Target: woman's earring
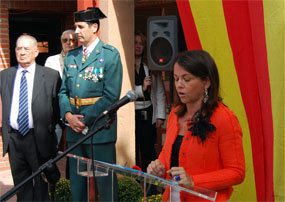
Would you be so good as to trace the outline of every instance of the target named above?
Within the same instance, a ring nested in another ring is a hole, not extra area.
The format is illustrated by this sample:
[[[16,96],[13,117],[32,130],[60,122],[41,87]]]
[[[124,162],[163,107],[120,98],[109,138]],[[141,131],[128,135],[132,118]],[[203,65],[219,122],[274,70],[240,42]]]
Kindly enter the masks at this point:
[[[203,102],[206,103],[207,102],[209,98],[208,93],[208,89],[206,87],[205,89]]]

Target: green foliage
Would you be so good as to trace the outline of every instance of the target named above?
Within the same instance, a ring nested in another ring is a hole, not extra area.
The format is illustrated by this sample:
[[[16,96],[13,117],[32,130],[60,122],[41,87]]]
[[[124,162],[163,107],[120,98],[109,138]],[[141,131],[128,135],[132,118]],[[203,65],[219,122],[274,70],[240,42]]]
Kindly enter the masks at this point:
[[[61,202],[72,201],[72,197],[70,184],[70,180],[65,179],[61,178],[56,184],[54,200],[55,201]]]
[[[162,198],[162,194],[157,194],[159,195],[153,195],[146,197],[146,201],[149,202],[162,202],[163,201]],[[142,197],[141,200],[141,202],[144,202],[144,197]]]
[[[124,202],[133,202],[140,201],[140,200],[143,196],[143,189],[141,185],[135,180],[128,177],[121,177],[119,178],[118,179],[118,197],[119,201]]]

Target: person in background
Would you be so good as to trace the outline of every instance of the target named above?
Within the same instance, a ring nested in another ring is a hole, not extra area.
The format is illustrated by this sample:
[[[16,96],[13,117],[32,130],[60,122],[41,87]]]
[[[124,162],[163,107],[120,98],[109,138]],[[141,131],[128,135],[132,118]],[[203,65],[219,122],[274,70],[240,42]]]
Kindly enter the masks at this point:
[[[178,103],[176,107],[172,109],[168,121],[166,135],[166,139],[162,150],[157,160],[151,162],[147,169],[148,173],[171,180],[176,180],[179,185],[190,188],[195,186],[218,192],[216,201],[225,201],[229,200],[233,190],[232,186],[239,184],[244,180],[245,174],[245,163],[242,140],[242,131],[237,118],[229,108],[223,104],[219,92],[219,77],[217,68],[215,63],[211,56],[206,52],[202,50],[185,51],[179,55],[174,62],[174,76],[175,86],[178,97]],[[163,201],[203,201],[204,199],[191,195],[179,192],[177,189],[171,189],[171,194],[169,187],[165,190],[163,197]]]
[[[8,68],[0,72],[0,91],[2,103],[2,120],[3,156],[8,152],[12,175],[15,186],[21,183],[38,170],[41,165],[56,155],[57,149],[57,140],[55,132],[55,126],[59,121],[59,113],[58,94],[61,84],[61,79],[59,73],[52,69],[41,66],[34,62],[39,53],[37,46],[37,40],[33,37],[29,35],[21,35],[17,40],[15,49],[18,66]],[[19,189],[17,193],[17,201],[49,201],[48,188],[48,184],[43,180],[40,174]]]
[[[120,55],[117,49],[112,46],[105,44],[99,39],[98,34],[100,23],[100,19],[107,18],[99,8],[89,8],[86,10],[75,12],[75,32],[78,39],[83,45],[76,48],[68,52],[64,64],[63,81],[59,95],[62,120],[68,124],[66,139],[69,148],[86,135],[95,131],[89,130],[104,123],[107,119],[107,116],[103,117],[94,127],[93,124],[97,117],[105,110],[119,99],[121,91],[122,81],[122,65]],[[116,150],[115,145],[117,138],[117,121],[115,117],[114,123],[111,124],[109,130],[102,130],[94,135],[92,143],[90,138],[70,152],[73,154],[87,158],[92,158],[91,147],[93,148],[93,153],[94,159],[112,164],[116,164]],[[72,195],[73,201],[87,201],[87,178],[77,174],[77,160],[70,158],[70,175]],[[113,180],[110,173],[109,176],[97,178],[100,201],[117,201],[117,179],[115,175]]]
[[[62,77],[62,76],[64,65],[64,60],[67,53],[71,50],[77,47],[78,42],[77,39],[75,32],[72,30],[66,30],[62,33],[61,37],[61,41],[62,49],[61,53],[57,54],[58,55],[49,56],[46,61],[44,66],[49,67],[56,70],[60,73],[61,79]]]
[[[146,172],[146,169],[149,163],[157,158],[155,147],[157,134],[157,128],[159,128],[163,125],[165,118],[165,94],[160,72],[150,72],[147,66],[143,61],[144,52],[146,47],[146,39],[145,35],[141,32],[135,32],[135,91],[139,98],[135,102],[135,116],[136,152],[136,164],[141,167],[144,172]]]
[[[64,60],[67,53],[71,50],[77,47],[78,42],[77,39],[75,32],[72,30],[66,30],[62,33],[61,37],[61,41],[62,49],[61,53],[57,54],[58,55],[49,56],[46,61],[45,64],[46,67],[49,67],[59,72],[62,79],[63,70],[64,66]],[[58,145],[60,143],[63,131],[64,126],[61,121],[61,124],[57,124],[56,127],[56,133],[58,141]],[[65,136],[64,134],[63,141],[65,140]],[[63,143],[64,145],[66,144],[64,143]]]

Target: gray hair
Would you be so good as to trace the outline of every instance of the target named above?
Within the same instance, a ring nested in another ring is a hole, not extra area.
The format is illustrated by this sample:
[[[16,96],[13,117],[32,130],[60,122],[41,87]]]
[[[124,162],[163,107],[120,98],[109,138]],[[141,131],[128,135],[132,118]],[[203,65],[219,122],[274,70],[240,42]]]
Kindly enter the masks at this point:
[[[16,42],[16,46],[17,48],[18,41],[24,38],[28,38],[31,39],[31,40],[34,45],[35,50],[39,49],[38,48],[38,46],[36,38],[30,35],[26,34],[21,34],[23,35],[19,36]]]
[[[69,32],[73,34],[72,35],[76,36],[76,34],[74,30],[70,29],[66,30],[61,34],[61,39],[62,39],[64,34],[69,33]]]

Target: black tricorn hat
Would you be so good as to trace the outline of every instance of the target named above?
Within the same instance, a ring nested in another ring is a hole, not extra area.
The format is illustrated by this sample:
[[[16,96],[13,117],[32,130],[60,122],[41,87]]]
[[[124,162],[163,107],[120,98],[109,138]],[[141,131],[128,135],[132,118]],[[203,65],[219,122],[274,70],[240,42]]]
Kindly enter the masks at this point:
[[[107,18],[106,17],[102,11],[99,8],[95,7],[88,7],[87,10],[85,10],[79,11],[74,13],[75,18],[75,22],[90,22],[105,18]]]

